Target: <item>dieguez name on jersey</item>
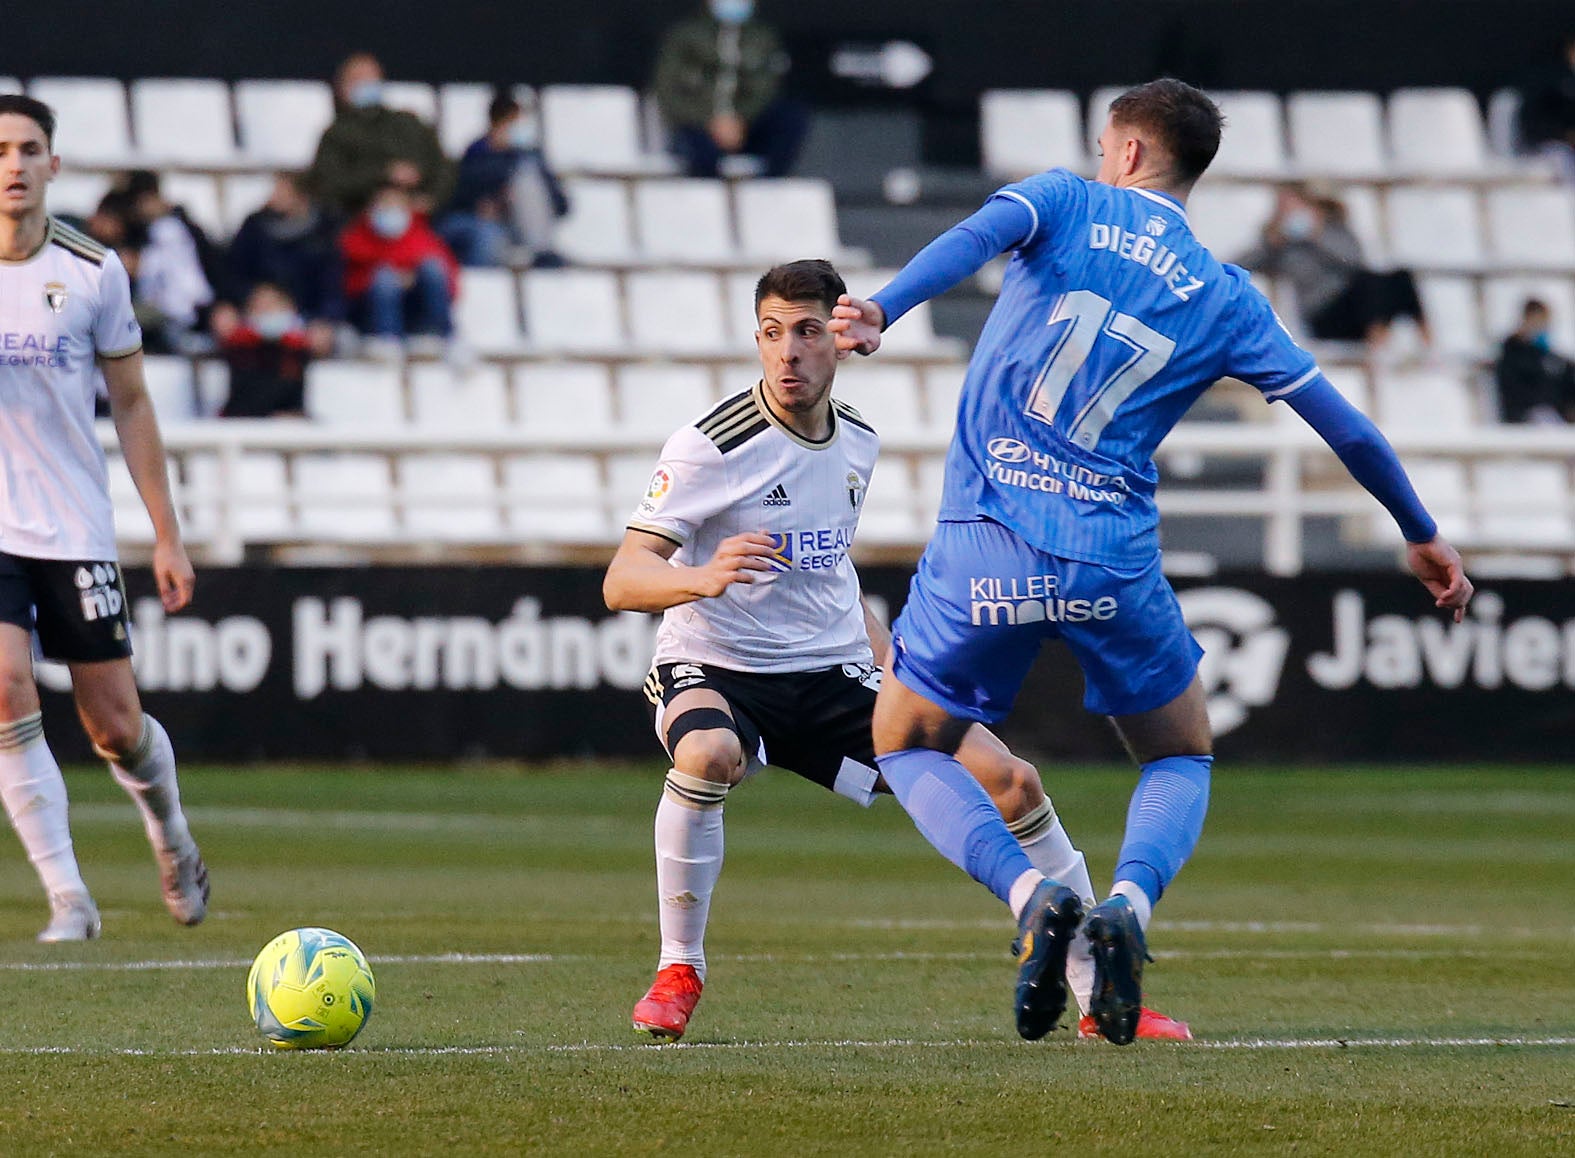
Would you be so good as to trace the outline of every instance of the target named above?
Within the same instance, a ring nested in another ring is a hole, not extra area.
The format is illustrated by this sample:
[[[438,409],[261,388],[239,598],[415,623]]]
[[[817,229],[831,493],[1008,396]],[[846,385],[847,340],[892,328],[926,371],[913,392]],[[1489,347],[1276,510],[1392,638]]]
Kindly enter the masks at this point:
[[[1116,225],[1095,222],[1090,225],[1089,247],[1094,250],[1111,252],[1122,258],[1146,267],[1151,273],[1163,280],[1168,290],[1181,301],[1189,301],[1193,293],[1204,287],[1205,283],[1193,276],[1186,266],[1180,263],[1175,252],[1168,247],[1157,243],[1154,237],[1146,234],[1133,234]]]
[[[12,332],[0,332],[0,364],[11,366],[40,366],[52,368],[65,368],[69,366],[69,336],[64,334],[56,335]]]

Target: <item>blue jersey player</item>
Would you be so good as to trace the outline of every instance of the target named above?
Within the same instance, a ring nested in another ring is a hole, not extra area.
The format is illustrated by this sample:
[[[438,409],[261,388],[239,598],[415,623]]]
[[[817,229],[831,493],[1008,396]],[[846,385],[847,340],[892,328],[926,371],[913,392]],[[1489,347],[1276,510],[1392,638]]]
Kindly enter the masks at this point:
[[[978,212],[932,242],[868,302],[844,297],[831,324],[843,352],[874,353],[884,327],[1002,253],[1012,253],[1003,288],[968,364],[938,522],[894,631],[891,671],[875,706],[875,744],[882,775],[932,845],[1008,903],[1019,921],[1018,1030],[1025,1037],[1043,1036],[1063,1012],[1064,953],[1079,929],[1091,942],[1096,970],[1092,1014],[1107,1040],[1127,1044],[1137,1033],[1149,913],[1198,841],[1207,807],[1213,744],[1197,669],[1200,654],[1160,567],[1153,451],[1199,395],[1220,377],[1234,377],[1291,406],[1326,440],[1352,474],[1392,513],[1408,543],[1408,564],[1437,602],[1460,619],[1472,592],[1456,551],[1441,538],[1383,435],[1339,394],[1285,330],[1243,270],[1217,261],[1191,234],[1184,201],[1218,150],[1222,116],[1205,94],[1176,80],[1160,80],[1129,90],[1111,105],[1095,182],[1056,169],[998,190]],[[1074,892],[1032,870],[983,792],[951,755],[972,722],[995,723],[1007,714],[1042,642],[1063,639],[1085,672],[1087,709],[1111,716],[1142,772],[1130,805],[1112,893],[1085,916]]]

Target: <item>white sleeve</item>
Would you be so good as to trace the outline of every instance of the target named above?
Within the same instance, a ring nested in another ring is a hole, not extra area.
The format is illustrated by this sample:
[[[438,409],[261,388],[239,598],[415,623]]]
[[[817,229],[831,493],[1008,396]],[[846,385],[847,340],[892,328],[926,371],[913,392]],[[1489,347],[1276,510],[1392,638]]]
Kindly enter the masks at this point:
[[[99,309],[93,328],[94,350],[99,357],[112,358],[127,356],[142,348],[142,333],[133,310],[129,276],[117,254],[111,249],[105,258],[100,285]]]
[[[664,447],[645,494],[627,524],[630,528],[658,535],[683,546],[700,525],[729,505],[723,456],[715,443],[692,426],[686,426],[670,437]]]

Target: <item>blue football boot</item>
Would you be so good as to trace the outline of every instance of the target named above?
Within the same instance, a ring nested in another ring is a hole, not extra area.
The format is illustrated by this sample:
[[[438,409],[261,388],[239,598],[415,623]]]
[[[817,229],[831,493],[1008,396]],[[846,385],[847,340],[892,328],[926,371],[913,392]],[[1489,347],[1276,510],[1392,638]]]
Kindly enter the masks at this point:
[[[1038,1040],[1055,1028],[1067,1004],[1065,977],[1067,955],[1082,917],[1082,903],[1075,890],[1047,879],[1038,885],[1019,917],[1019,935],[1012,948],[1019,965],[1015,996],[1016,1025],[1020,1036],[1028,1040]]]
[[[1144,933],[1128,899],[1116,895],[1096,905],[1090,912],[1084,926],[1094,960],[1094,982],[1089,1011],[1101,1035],[1116,1045],[1130,1044],[1136,1035],[1142,1008],[1142,974],[1145,961],[1149,960]]]

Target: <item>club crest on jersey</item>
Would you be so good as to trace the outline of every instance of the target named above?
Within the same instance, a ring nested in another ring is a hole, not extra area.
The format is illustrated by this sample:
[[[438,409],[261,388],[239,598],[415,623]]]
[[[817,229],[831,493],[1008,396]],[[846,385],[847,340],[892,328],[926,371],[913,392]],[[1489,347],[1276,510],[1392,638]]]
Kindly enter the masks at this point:
[[[867,485],[856,472],[850,471],[847,476],[848,495],[852,508],[858,510]]]
[[[46,282],[43,288],[45,302],[53,312],[58,315],[62,313],[67,303],[69,295],[68,287],[64,283],[57,281]]]
[[[1167,224],[1163,217],[1156,215],[1151,215],[1147,220],[1145,226],[1146,233],[1151,236],[1158,237],[1163,236],[1167,228]]]

